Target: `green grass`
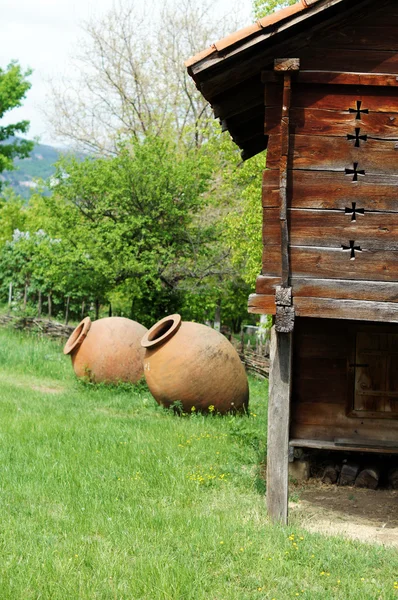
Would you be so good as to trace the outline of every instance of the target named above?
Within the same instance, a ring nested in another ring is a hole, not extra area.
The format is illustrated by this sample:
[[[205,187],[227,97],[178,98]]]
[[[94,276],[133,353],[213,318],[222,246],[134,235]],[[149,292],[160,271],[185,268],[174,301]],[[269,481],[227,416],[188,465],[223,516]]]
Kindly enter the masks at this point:
[[[158,407],[143,385],[137,389],[81,385],[74,378],[69,359],[62,355],[60,346],[52,342],[0,329],[0,600],[72,600],[76,599],[143,600],[238,600],[333,599],[352,600],[397,598],[398,558],[395,550],[310,534],[297,527],[286,528],[271,526],[267,521],[260,464],[264,446],[267,384],[251,380],[251,417],[176,416]]]

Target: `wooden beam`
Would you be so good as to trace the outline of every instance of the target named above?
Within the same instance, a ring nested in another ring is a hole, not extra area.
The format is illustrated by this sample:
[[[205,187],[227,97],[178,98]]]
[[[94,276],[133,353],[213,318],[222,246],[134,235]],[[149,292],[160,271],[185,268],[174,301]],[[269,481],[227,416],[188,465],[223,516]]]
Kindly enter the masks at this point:
[[[331,319],[343,319],[382,322],[398,323],[398,303],[388,302],[380,302],[323,298],[301,297],[296,296],[293,300],[293,305],[296,317],[313,317]],[[252,294],[249,298],[248,312],[254,314],[267,314],[276,315],[275,297],[271,295],[260,295]]]
[[[367,203],[359,204],[347,200],[345,208],[337,210],[326,210],[318,209],[312,210],[288,209],[289,233],[289,240],[290,246],[320,247],[342,249],[342,245],[351,239],[365,251],[372,250],[396,251],[398,247],[398,213],[382,212],[369,212],[367,207],[373,199],[369,198]],[[263,209],[263,238],[265,246],[281,246],[281,233],[278,221],[278,209],[267,209]]]
[[[342,139],[336,136],[304,135],[291,136],[290,143],[294,151],[289,158],[288,169],[308,170],[315,171],[312,176],[317,177],[317,171],[331,171],[345,174],[348,180],[352,182],[360,182],[371,174],[396,175],[398,158],[398,138],[381,140],[368,138],[366,143],[362,143],[360,147],[355,147],[354,143],[346,137]],[[279,153],[280,143],[280,135],[269,136],[267,159],[267,169],[280,169],[280,158]]]
[[[398,303],[378,302],[350,300],[338,300],[318,298],[294,298],[294,305],[297,316],[306,316],[326,318],[358,320],[397,323],[398,321]]]
[[[292,369],[292,333],[278,333],[273,326],[271,333],[270,364],[270,379],[268,415],[267,466],[267,507],[269,516],[272,521],[287,525],[288,515],[288,474],[289,452],[289,430]]]
[[[366,249],[362,252],[357,252],[355,260],[350,260],[350,252],[339,248],[332,248],[311,246],[294,246],[290,245],[290,258],[291,270],[296,277],[309,278],[368,280],[398,282],[398,249],[394,251],[388,250],[374,250]],[[279,246],[265,245],[263,252],[263,273],[272,276],[280,276],[281,268],[281,254]]]
[[[394,303],[398,302],[398,282],[388,282],[368,280],[321,279],[313,278],[302,278],[293,276],[290,281],[292,287],[293,295],[297,297],[329,298],[333,299],[371,301],[382,302],[389,302]],[[256,294],[267,296],[274,296],[277,287],[281,285],[281,279],[278,277],[258,276],[256,283]]]
[[[333,209],[344,210],[347,205],[347,198],[352,202],[362,203],[371,201],[372,211],[380,211],[397,212],[397,199],[398,179],[397,175],[368,174],[354,185],[351,178],[346,175],[344,170],[340,172],[332,171],[302,171],[297,170],[288,172],[289,191],[288,202],[290,208]],[[277,208],[279,193],[279,170],[264,170],[263,179],[263,207],[268,208]],[[325,195],[325,190],[329,191]]]
[[[378,445],[374,444],[370,444],[368,439],[362,446],[356,444],[354,438],[351,445],[347,444],[344,448],[345,451],[357,451],[371,453],[387,453],[398,454],[398,443],[395,444],[395,447],[391,446],[385,446],[383,442],[378,441]],[[299,438],[290,440],[289,447],[310,448],[326,450],[342,451],[342,446],[335,443],[336,442],[311,439],[300,439]]]
[[[350,72],[328,71],[310,71],[302,70],[294,75],[294,80],[298,83],[323,84],[344,85],[367,86],[398,87],[398,79],[397,74],[379,73],[362,73]],[[262,71],[262,83],[275,83],[280,82],[280,75],[272,71]]]

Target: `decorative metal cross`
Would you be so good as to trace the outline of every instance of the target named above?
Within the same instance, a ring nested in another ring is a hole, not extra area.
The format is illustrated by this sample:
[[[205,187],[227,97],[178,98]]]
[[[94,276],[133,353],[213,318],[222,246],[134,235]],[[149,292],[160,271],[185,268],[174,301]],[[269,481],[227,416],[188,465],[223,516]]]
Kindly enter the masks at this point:
[[[364,215],[365,213],[365,209],[361,208],[356,208],[356,202],[352,202],[352,208],[345,207],[345,214],[347,215],[351,214],[352,216],[351,221],[355,223],[356,219],[357,214]]]
[[[353,163],[353,169],[346,168],[345,171],[346,175],[353,174],[353,181],[358,181],[358,175],[366,176],[365,175],[365,170],[358,170],[358,164],[360,163]]]
[[[362,109],[362,101],[357,101],[357,105],[356,108],[350,108],[349,111],[351,113],[356,113],[356,119],[361,120],[361,114],[369,114],[369,109]]]
[[[345,251],[350,251],[350,260],[355,260],[355,252],[362,252],[362,248],[361,250],[360,246],[355,246],[355,241],[351,240],[350,239],[349,246],[343,245],[342,244],[342,249]]]
[[[355,140],[355,147],[360,147],[360,142],[361,140],[365,142],[367,141],[368,137],[367,135],[360,135],[360,128],[356,128],[355,131],[355,135],[348,134],[347,137],[348,140]]]

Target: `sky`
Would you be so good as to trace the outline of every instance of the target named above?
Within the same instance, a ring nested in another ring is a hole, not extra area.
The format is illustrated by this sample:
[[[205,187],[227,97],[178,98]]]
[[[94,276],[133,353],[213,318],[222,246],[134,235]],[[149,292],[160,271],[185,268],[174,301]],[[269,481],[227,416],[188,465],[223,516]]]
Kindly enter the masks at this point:
[[[85,21],[105,14],[112,6],[114,0],[1,0],[0,40],[0,67],[5,68],[11,60],[17,60],[23,68],[33,68],[33,73],[29,79],[33,85],[21,107],[7,113],[0,123],[4,125],[26,119],[31,122],[28,138],[38,138],[43,143],[59,146],[61,142],[52,136],[42,110],[50,100],[48,81],[61,75],[73,76],[71,58],[82,35],[81,24]],[[219,0],[214,16],[215,20],[220,17],[220,13],[231,11],[231,0]],[[250,23],[250,0],[240,0],[242,22]],[[124,0],[123,1],[140,3],[146,0]]]

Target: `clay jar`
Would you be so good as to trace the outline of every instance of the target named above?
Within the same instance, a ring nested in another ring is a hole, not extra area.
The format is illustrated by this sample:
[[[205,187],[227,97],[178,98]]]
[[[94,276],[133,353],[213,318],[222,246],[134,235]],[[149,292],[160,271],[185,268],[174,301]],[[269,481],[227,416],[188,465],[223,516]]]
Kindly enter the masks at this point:
[[[206,411],[213,405],[215,412],[222,413],[241,411],[247,409],[249,394],[246,373],[238,355],[231,343],[220,333],[204,325],[191,322],[182,322],[180,315],[176,314],[164,318],[154,325],[144,336],[141,343],[146,350],[144,361],[144,373],[149,389],[158,403],[168,408],[175,402],[181,402],[184,412],[191,412],[192,407],[200,411]]]
[[[107,382],[111,383],[124,382],[136,383],[143,375],[143,362],[144,352],[140,342],[147,329],[140,324],[130,319],[119,317],[112,317],[100,319],[93,322],[87,316],[75,329],[68,340],[64,348],[64,354],[70,354],[74,371],[78,377],[87,377],[94,382]]]

